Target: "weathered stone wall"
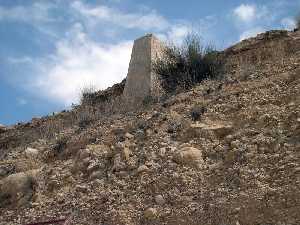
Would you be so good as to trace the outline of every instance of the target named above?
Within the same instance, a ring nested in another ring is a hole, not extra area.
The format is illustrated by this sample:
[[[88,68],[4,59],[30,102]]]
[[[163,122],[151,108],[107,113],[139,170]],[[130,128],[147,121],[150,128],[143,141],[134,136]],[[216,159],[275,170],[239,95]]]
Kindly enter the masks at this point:
[[[161,42],[155,37],[151,34],[149,34],[136,40],[135,40],[132,52],[131,59],[129,66],[126,82],[123,94],[126,101],[133,103],[139,103],[143,101],[147,96],[159,97],[162,93],[162,91],[158,77],[153,71],[153,63],[156,57],[160,54],[162,46]]]

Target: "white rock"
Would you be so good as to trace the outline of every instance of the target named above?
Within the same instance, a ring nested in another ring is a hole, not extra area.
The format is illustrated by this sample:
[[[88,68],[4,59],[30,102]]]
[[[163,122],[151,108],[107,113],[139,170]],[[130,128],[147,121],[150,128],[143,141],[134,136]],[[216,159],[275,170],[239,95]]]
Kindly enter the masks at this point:
[[[75,189],[77,189],[75,190],[82,193],[86,193],[88,191],[88,187],[85,185],[76,185]]]
[[[159,155],[162,157],[164,157],[166,153],[166,148],[161,148],[159,151]]]
[[[145,210],[144,215],[145,218],[151,220],[151,219],[155,219],[157,216],[157,210],[154,208],[149,208]]]
[[[91,174],[90,179],[92,180],[99,179],[103,178],[104,175],[102,171],[95,171]]]
[[[149,171],[149,169],[146,165],[142,165],[138,167],[137,172],[138,174],[143,173]]]
[[[38,156],[39,152],[40,151],[34,148],[28,147],[25,149],[25,153],[26,157],[31,158],[36,158]]]
[[[134,137],[135,136],[127,132],[125,135],[125,137],[129,139],[133,139]]]

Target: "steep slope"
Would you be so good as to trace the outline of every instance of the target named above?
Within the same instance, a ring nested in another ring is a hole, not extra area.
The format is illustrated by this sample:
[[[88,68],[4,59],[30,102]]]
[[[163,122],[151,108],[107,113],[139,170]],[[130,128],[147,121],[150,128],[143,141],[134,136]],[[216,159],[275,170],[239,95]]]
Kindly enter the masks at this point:
[[[69,116],[74,112],[66,112],[52,117],[34,121],[30,124],[16,126],[0,134],[1,161],[0,166],[0,224],[24,224],[37,221],[45,221],[51,218],[66,218],[71,214],[70,224],[109,224],[113,225],[154,224],[198,225],[203,224],[300,224],[300,182],[299,178],[300,120],[300,32],[272,31],[242,42],[224,51],[227,60],[225,78],[221,80],[208,80],[188,91],[170,97],[161,102],[146,106],[143,110],[125,113],[106,114],[83,126],[73,126]],[[55,129],[49,129],[48,133],[56,130],[58,134],[44,135],[46,124],[61,125]]]

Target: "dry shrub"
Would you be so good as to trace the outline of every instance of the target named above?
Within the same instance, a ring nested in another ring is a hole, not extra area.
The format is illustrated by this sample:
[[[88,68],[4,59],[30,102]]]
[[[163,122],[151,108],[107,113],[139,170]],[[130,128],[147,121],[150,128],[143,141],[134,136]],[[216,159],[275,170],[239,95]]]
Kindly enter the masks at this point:
[[[93,101],[94,97],[96,93],[96,89],[94,85],[88,85],[90,86],[86,86],[81,89],[80,97],[80,101],[81,105],[91,105]]]
[[[19,160],[14,162],[15,167],[15,171],[16,173],[21,172],[25,172],[30,170],[39,169],[43,164],[39,158],[24,158],[26,159]]]
[[[164,48],[163,52],[159,58],[155,61],[153,66],[154,70],[160,77],[162,85],[166,92],[173,92],[179,89],[188,89],[196,84],[201,82],[206,79],[212,79],[220,77],[223,70],[223,66],[224,62],[220,54],[216,51],[214,47],[210,45],[204,46],[202,44],[199,35],[195,34],[189,34],[186,38],[183,45],[179,47],[173,44],[169,44],[168,46]]]
[[[194,105],[190,111],[190,114],[193,121],[197,121],[200,120],[203,115],[204,115],[207,110],[205,106],[201,104],[198,104]]]
[[[253,64],[249,63],[245,63],[243,64],[238,68],[240,68],[238,76],[239,80],[244,81],[245,81],[253,77],[257,69]]]

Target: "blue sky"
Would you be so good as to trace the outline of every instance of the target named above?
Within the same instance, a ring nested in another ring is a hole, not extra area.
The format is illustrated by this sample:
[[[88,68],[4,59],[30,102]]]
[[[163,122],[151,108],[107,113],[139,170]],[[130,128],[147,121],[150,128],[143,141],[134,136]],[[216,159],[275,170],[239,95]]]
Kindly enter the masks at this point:
[[[120,81],[126,76],[133,40],[147,33],[153,33],[163,40],[170,40],[176,43],[180,43],[185,35],[192,31],[197,31],[202,37],[204,42],[215,44],[221,50],[243,39],[271,29],[292,29],[296,26],[294,19],[300,8],[300,0],[250,0],[246,1],[238,0],[190,0],[186,1],[166,0],[76,0],[72,1],[66,0],[0,0],[0,105],[0,124],[12,124],[22,121],[28,121],[33,117],[37,117],[68,108],[73,103],[78,103],[80,90],[86,86],[93,86],[97,89],[103,89]]]

